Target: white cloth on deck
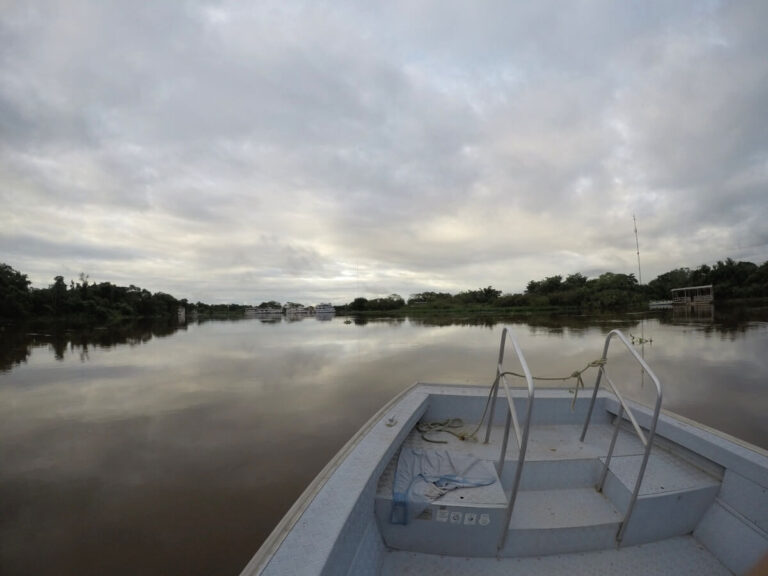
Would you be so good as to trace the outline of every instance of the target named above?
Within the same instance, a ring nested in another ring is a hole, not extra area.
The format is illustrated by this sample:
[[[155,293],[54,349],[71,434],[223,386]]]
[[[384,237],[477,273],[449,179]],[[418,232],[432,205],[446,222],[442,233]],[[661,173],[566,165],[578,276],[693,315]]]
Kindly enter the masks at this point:
[[[424,510],[433,501],[450,491],[455,489],[490,485],[496,481],[496,476],[489,463],[481,460],[472,455],[452,453],[445,449],[437,450],[403,447],[397,464],[393,486],[393,501],[390,522],[394,524],[407,524]]]

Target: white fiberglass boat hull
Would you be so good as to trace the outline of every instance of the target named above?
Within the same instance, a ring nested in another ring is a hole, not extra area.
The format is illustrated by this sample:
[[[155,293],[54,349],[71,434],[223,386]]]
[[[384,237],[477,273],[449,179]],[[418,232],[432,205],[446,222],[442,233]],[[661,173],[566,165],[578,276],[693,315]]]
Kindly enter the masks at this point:
[[[389,504],[380,487],[382,477],[401,445],[414,436],[413,428],[420,419],[439,420],[449,416],[472,422],[473,413],[478,419],[488,390],[478,387],[418,384],[399,396],[364,426],[314,481],[244,570],[242,576],[282,574],[396,574],[404,561],[420,566],[432,563],[447,570],[450,566],[478,562],[478,567],[495,565],[495,539],[479,526],[469,527],[430,520],[418,520],[410,527],[389,527],[376,517],[376,509]],[[613,543],[615,528],[609,518],[600,536],[600,518],[592,526],[560,526],[561,530],[526,533],[513,523],[522,521],[513,515],[511,530],[517,530],[518,538],[511,538],[502,557],[520,563],[533,556],[555,567],[561,565],[553,557],[582,552],[569,560],[596,566],[617,561],[640,568],[658,559],[661,552],[671,560],[668,567],[675,574],[674,556],[708,566],[709,573],[744,573],[768,551],[768,455],[761,450],[679,418],[663,413],[658,426],[656,445],[660,463],[656,470],[652,459],[647,481],[649,497],[660,501],[632,520],[627,538],[618,550]],[[567,390],[538,391],[532,424],[530,456],[537,459],[549,452],[553,457],[530,460],[542,469],[523,482],[521,504],[535,509],[535,492],[558,489],[556,483],[574,481],[576,488],[562,488],[565,506],[573,495],[574,516],[589,514],[578,507],[594,478],[588,460],[597,461],[602,448],[609,440],[605,427],[618,411],[618,403],[607,394],[599,394],[593,422],[596,438],[578,441],[579,420],[583,421],[589,398],[578,399],[574,412],[570,408],[572,396]],[[637,446],[632,447],[633,438],[628,434],[620,436],[615,458],[617,483],[637,458]],[[691,467],[663,479],[663,459],[680,459]],[[396,548],[386,543],[383,533],[392,528],[410,528],[411,545],[404,548],[401,535],[389,535]],[[462,445],[491,459],[497,458],[498,443]],[[669,496],[686,504],[669,517],[669,503],[660,499]],[[650,411],[634,405],[642,426],[650,416]],[[585,531],[595,535],[597,545],[578,541]],[[680,483],[693,474],[695,487],[686,492]],[[516,462],[510,457],[501,476],[508,477]],[[651,526],[648,517],[664,515],[661,522]],[[499,414],[494,431],[498,433],[503,422]],[[570,478],[559,477],[557,470],[565,470]],[[452,505],[447,509],[461,512],[462,506]],[[446,557],[451,548],[458,554]],[[574,457],[580,452],[588,458]]]

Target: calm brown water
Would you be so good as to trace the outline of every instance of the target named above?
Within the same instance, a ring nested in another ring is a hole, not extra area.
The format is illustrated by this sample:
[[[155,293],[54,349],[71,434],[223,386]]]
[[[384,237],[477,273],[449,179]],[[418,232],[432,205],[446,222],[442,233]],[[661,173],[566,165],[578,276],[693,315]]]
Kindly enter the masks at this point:
[[[165,574],[236,575],[307,484],[341,446],[383,403],[416,380],[490,384],[502,325],[512,326],[535,376],[563,376],[599,357],[606,332],[614,328],[653,339],[642,351],[665,385],[665,407],[768,449],[768,323],[764,311],[732,316],[674,317],[568,318],[531,319],[479,325],[411,320],[344,324],[344,320],[265,323],[255,320],[195,324],[182,328],[135,328],[114,332],[35,334],[0,331],[0,573],[7,575]],[[626,383],[629,394],[643,400],[650,386],[637,378]]]

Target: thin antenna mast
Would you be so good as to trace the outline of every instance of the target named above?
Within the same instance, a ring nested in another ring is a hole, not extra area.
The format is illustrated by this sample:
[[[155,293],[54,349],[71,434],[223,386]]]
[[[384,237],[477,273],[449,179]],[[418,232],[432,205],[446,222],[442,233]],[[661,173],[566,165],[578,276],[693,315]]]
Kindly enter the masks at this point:
[[[638,285],[642,285],[642,280],[640,258],[639,244],[637,226],[635,214],[633,212],[633,219],[636,242],[636,246],[638,265]],[[644,346],[646,342],[644,335],[644,322],[645,318],[641,316],[641,335],[639,340],[641,347],[641,354],[644,359]],[[644,387],[644,369],[641,368],[641,387]],[[648,342],[652,342],[652,340],[648,340]],[[633,342],[634,344],[634,337]]]
[[[640,261],[640,257],[639,244],[637,226],[635,215],[633,212],[634,231],[636,240],[636,245],[638,265],[638,284],[642,285],[642,279]]]

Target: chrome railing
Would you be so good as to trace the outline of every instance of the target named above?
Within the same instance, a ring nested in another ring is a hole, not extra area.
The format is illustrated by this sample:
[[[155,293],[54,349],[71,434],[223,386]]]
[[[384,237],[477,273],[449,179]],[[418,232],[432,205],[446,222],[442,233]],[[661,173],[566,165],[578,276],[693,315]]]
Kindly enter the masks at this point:
[[[602,362],[597,375],[593,393],[580,439],[583,443],[588,428],[603,375],[611,388],[619,403],[613,434],[600,479],[597,487],[598,491],[602,491],[609,469],[611,459],[620,427],[625,412],[644,447],[644,454],[629,504],[623,520],[617,533],[616,539],[619,544],[624,535],[637,499],[648,461],[659,416],[662,399],[662,393],[660,381],[620,330],[612,330],[606,337],[602,358]],[[614,336],[618,338],[626,347],[645,373],[649,375],[656,387],[656,401],[652,420],[646,436],[637,421],[632,411],[607,373],[606,364],[610,343]]]
[[[503,439],[497,469],[500,479],[502,474],[504,462],[506,455],[511,422],[514,426],[515,436],[518,445],[519,453],[514,479],[506,512],[506,518],[497,548],[501,550],[504,546],[521,479],[527,446],[534,398],[534,385],[532,377],[523,354],[514,336],[510,333],[509,338],[522,368],[524,377],[527,383],[528,397],[526,416],[522,433],[520,427],[512,396],[506,377],[510,373],[505,371],[503,366],[508,330],[505,326],[502,331],[500,347],[495,380],[492,386],[490,410],[484,443],[489,442],[499,384],[503,384],[508,404]]]

